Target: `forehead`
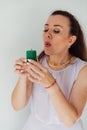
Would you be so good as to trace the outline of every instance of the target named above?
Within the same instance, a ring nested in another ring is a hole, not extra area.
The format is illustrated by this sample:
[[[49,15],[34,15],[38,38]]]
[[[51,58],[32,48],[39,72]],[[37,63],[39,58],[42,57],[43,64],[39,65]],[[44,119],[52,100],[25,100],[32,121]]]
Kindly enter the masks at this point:
[[[68,18],[64,16],[60,15],[52,15],[51,17],[50,15],[46,23],[47,25],[48,23],[48,26],[61,25],[64,27],[67,26],[71,25],[70,24],[70,22]]]

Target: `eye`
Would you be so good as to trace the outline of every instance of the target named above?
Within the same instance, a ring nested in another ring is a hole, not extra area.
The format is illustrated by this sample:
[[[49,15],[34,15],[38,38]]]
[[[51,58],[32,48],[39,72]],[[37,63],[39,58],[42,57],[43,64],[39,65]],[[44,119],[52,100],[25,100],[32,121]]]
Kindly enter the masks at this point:
[[[44,29],[43,32],[47,32],[48,30],[49,29]]]
[[[53,31],[55,34],[60,33],[60,30],[56,30],[54,29]]]

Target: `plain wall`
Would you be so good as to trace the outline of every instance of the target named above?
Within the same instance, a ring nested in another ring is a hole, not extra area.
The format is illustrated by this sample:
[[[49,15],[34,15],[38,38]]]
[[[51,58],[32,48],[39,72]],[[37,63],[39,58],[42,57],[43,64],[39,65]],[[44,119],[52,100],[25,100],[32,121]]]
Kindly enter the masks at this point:
[[[43,28],[44,24],[51,12],[57,9],[61,9],[69,11],[75,15],[79,21],[82,26],[85,36],[86,38],[87,32],[87,14],[86,16],[87,8],[87,0],[60,0],[32,0],[0,0],[0,130],[21,130],[23,126],[27,119],[28,115],[30,111],[29,108],[29,103],[26,107],[26,108],[20,111],[14,111],[11,104],[11,95],[16,83],[18,76],[14,72],[14,67],[15,60],[21,57],[25,57],[25,54],[26,50],[31,49],[36,49],[38,54],[43,48],[43,41],[42,36]],[[87,108],[86,108],[82,117],[84,125],[85,130],[87,130]]]

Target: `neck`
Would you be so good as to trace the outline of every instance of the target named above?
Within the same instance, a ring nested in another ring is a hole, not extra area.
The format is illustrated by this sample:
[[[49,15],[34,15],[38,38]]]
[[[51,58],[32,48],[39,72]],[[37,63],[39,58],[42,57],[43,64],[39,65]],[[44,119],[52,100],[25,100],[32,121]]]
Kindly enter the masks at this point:
[[[72,56],[69,54],[68,54],[65,56],[61,55],[63,56],[57,55],[52,55],[48,57],[48,61],[53,65],[57,66],[61,65],[65,63],[69,60],[70,60]]]
[[[53,69],[57,70],[65,67],[69,64],[71,63],[71,62],[74,58],[74,57],[70,55],[63,56],[59,57],[61,56],[55,56],[51,55],[53,56],[49,56],[47,60],[49,66]]]

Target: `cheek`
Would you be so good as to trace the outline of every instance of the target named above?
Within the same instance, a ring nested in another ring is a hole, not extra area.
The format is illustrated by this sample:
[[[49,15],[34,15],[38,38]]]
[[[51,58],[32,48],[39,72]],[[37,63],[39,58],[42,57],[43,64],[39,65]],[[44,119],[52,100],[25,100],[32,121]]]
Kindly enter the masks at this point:
[[[52,44],[53,48],[53,49],[56,53],[57,51],[60,52],[68,49],[69,48],[68,45],[68,40],[65,38],[57,38],[59,39],[55,39]]]
[[[69,42],[67,37],[56,37],[58,38],[54,38],[53,43],[58,46],[68,46]]]

